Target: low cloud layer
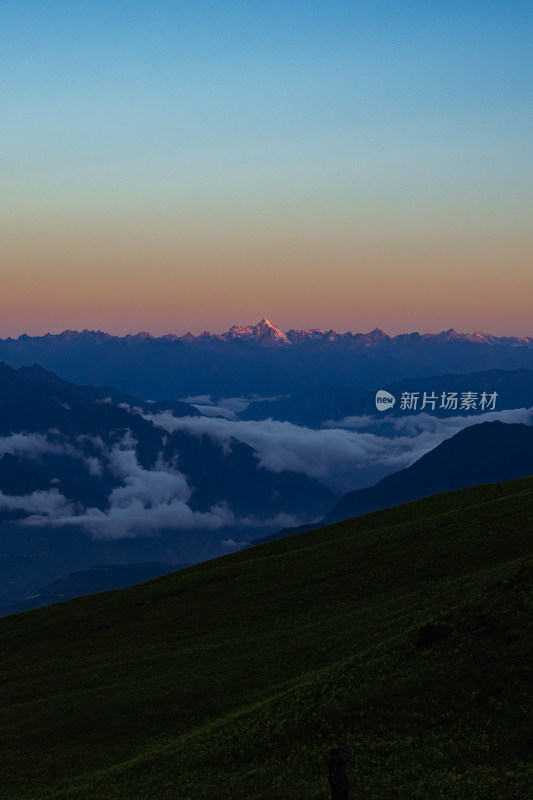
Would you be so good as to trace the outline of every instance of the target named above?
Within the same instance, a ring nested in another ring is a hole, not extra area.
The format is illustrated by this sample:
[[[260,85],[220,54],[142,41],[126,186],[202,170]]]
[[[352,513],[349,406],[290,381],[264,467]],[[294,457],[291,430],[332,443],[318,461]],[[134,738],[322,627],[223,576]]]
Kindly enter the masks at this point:
[[[28,460],[38,460],[44,456],[51,456],[75,458],[84,462],[90,474],[94,476],[102,474],[103,467],[100,459],[93,455],[89,456],[84,451],[84,445],[90,443],[94,450],[104,453],[107,448],[99,437],[93,437],[85,435],[80,435],[69,441],[65,436],[55,429],[50,429],[47,434],[18,432],[5,437],[0,437],[0,459],[7,454]]]
[[[210,395],[197,395],[199,396],[183,398],[183,401],[192,405],[202,414],[206,416],[219,416],[233,420],[238,420],[238,415],[244,410],[253,402],[261,400],[274,400],[278,398],[262,398],[255,394],[252,398],[235,397],[231,398],[221,398],[215,402]]]
[[[186,475],[160,457],[153,469],[144,469],[137,460],[136,443],[130,435],[109,446],[96,437],[79,437],[73,441],[64,438],[55,430],[46,435],[20,433],[0,438],[0,457],[7,453],[38,461],[44,457],[67,456],[82,460],[91,476],[112,475],[115,486],[108,495],[108,508],[85,507],[68,499],[61,491],[60,481],[52,478],[50,488],[19,496],[0,493],[0,510],[12,513],[20,512],[26,515],[20,523],[30,526],[79,526],[95,537],[112,539],[157,533],[161,530],[214,531],[228,529],[224,543],[229,548],[241,546],[242,542],[234,538],[234,529],[257,528],[279,529],[300,524],[305,520],[284,513],[268,520],[238,518],[226,504],[220,502],[205,512],[194,511],[189,504],[193,491]],[[508,423],[533,424],[533,408],[502,411],[443,419],[424,413],[387,420],[388,435],[379,432],[385,422],[382,417],[350,418],[342,421],[344,427],[335,427],[334,423],[318,431],[275,420],[243,421],[214,417],[193,417],[177,418],[167,412],[145,417],[170,433],[181,429],[197,436],[208,434],[229,448],[232,439],[241,440],[255,449],[260,467],[273,472],[292,471],[318,479],[339,492],[345,492],[374,482],[385,475],[408,466],[432,449],[467,426],[497,420]],[[356,425],[368,428],[363,432],[357,431]]]
[[[48,520],[61,518],[66,515],[72,515],[75,511],[75,507],[56,489],[52,489],[47,491],[36,491],[28,495],[16,496],[6,495],[0,491],[0,510],[15,511],[23,511],[32,515],[27,519],[44,519]]]
[[[154,534],[162,530],[215,531],[227,528],[265,528],[272,529],[301,524],[302,520],[292,515],[280,514],[270,519],[238,518],[225,503],[218,503],[205,512],[194,511],[188,504],[193,492],[186,475],[160,458],[152,470],[144,469],[138,462],[133,437],[127,436],[112,447],[107,447],[100,439],[84,437],[84,442],[89,441],[101,454],[101,459],[84,457],[82,452],[66,443],[62,446],[58,441],[50,442],[43,436],[19,434],[0,441],[3,446],[2,454],[9,452],[27,457],[38,457],[43,454],[72,455],[84,459],[90,474],[98,474],[105,466],[120,483],[111,492],[108,498],[109,506],[104,510],[93,507],[85,508],[79,503],[74,503],[62,494],[56,486],[24,495],[7,495],[0,491],[0,511],[21,512],[27,515],[20,523],[26,526],[74,526],[81,527],[96,538],[112,539]],[[228,547],[242,546],[229,537],[225,542]]]
[[[228,408],[224,408],[220,406],[208,405],[192,404],[202,415],[207,416],[221,417],[232,420],[237,420],[238,418],[235,412]]]
[[[43,454],[62,455],[78,455],[76,449],[71,445],[62,440],[55,431],[49,431],[47,436],[37,433],[23,433],[25,432],[13,433],[6,437],[0,437],[0,459],[6,454],[10,454],[15,456],[32,458]]]
[[[258,421],[238,421],[209,417],[193,417],[177,418],[166,412],[145,417],[169,432],[181,430],[200,436],[206,433],[227,444],[233,436],[256,449],[260,466],[273,472],[292,471],[305,474],[322,481],[336,491],[345,492],[368,484],[368,476],[374,476],[379,469],[383,475],[409,466],[423,455],[464,428],[472,425],[494,420],[531,424],[533,408],[501,411],[442,419],[428,414],[413,415],[386,421],[394,426],[397,436],[380,435],[379,430],[383,423],[383,418],[351,418],[352,423],[367,427],[375,421],[376,432],[361,432],[340,427],[329,426],[319,430],[311,429],[270,419]]]
[[[221,503],[206,512],[193,511],[188,504],[192,491],[185,475],[160,460],[152,470],[146,470],[138,463],[133,441],[130,436],[111,448],[107,448],[97,439],[93,443],[101,449],[108,469],[122,482],[109,495],[109,506],[105,511],[72,503],[55,488],[20,496],[11,496],[0,493],[0,509],[25,512],[29,515],[23,520],[23,524],[31,526],[54,525],[59,526],[72,525],[81,526],[97,538],[117,538],[154,533],[161,529],[214,530],[236,524],[232,511]],[[42,437],[21,436],[11,438],[9,443],[4,442],[4,452],[31,454],[51,453],[72,455],[72,447],[66,444],[63,452],[57,442],[50,444]],[[103,466],[98,458],[85,459],[92,474]]]

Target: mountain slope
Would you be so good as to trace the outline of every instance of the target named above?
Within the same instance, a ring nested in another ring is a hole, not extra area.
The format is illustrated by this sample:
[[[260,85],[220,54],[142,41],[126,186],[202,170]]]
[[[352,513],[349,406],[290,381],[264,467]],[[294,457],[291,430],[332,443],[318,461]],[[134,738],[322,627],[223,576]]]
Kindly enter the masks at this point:
[[[184,429],[170,433],[142,416],[144,412],[166,411],[166,417],[199,416],[197,409],[177,401],[143,402],[107,387],[77,386],[37,366],[17,370],[0,363],[0,606],[15,603],[69,573],[98,565],[153,561],[189,563],[218,555],[261,532],[278,529],[285,519],[319,520],[340,496],[310,476],[288,470],[275,472],[261,467],[255,449],[233,437],[226,441],[204,431],[200,436]]]
[[[148,563],[116,564],[99,565],[72,573],[46,586],[40,588],[36,594],[11,606],[0,608],[0,616],[22,612],[61,602],[66,600],[84,595],[124,588],[175,571],[185,565],[171,564],[167,562],[150,562]]]
[[[507,424],[496,421],[472,426],[464,429],[439,445],[409,467],[386,477],[372,487],[353,491],[344,495],[323,520],[323,525],[386,508],[441,492],[483,484],[509,480],[533,474],[533,427],[521,424]]]
[[[527,798],[531,783],[531,611],[533,480],[525,479],[507,484],[469,489],[380,512],[204,563],[127,590],[88,597],[0,620],[3,656],[0,668],[3,689],[0,759],[2,800],[166,799],[285,800],[288,786],[294,800],[320,800],[328,794],[324,763],[330,746],[346,743],[355,754],[350,770],[359,798],[394,797],[404,800],[497,800]]]

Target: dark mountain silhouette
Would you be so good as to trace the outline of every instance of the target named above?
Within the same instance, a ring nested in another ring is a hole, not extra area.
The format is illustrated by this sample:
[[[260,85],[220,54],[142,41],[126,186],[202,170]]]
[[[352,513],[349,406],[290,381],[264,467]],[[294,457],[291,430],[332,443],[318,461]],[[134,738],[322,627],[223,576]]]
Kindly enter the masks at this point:
[[[250,540],[260,530],[275,530],[277,515],[290,515],[307,520],[320,519],[339,496],[315,479],[291,471],[273,472],[261,467],[254,448],[234,438],[227,443],[207,434],[197,436],[183,429],[170,434],[141,415],[147,411],[167,410],[175,416],[198,416],[199,411],[185,404],[168,400],[152,404],[105,387],[77,386],[37,366],[17,370],[0,363],[0,606],[15,602],[68,573],[98,564],[161,561],[176,563],[199,561],[224,552],[232,543]]]
[[[108,441],[110,431],[131,430],[134,435],[145,436],[151,425],[139,415],[131,413],[114,402],[108,388],[100,389],[90,386],[78,386],[36,366],[28,369],[15,370],[5,364],[0,364],[0,436],[18,431],[33,432],[55,429],[64,434],[100,434]],[[129,398],[135,405],[148,408],[143,402]],[[123,402],[124,395],[117,393],[116,401]],[[199,413],[191,407],[191,415]]]
[[[407,468],[388,476],[372,487],[347,493],[325,517],[322,524],[328,524],[435,494],[478,485],[505,481],[533,474],[533,427],[521,424],[506,424],[496,421],[472,426],[464,429],[438,446]]]
[[[97,331],[66,331],[60,334],[0,340],[0,359],[14,367],[35,362],[77,383],[114,386],[121,391],[145,399],[177,398],[200,394],[210,394],[217,397],[257,394],[262,397],[296,392],[314,383],[372,390],[407,377],[425,377],[449,372],[467,373],[479,370],[533,368],[533,338],[499,337],[488,334],[461,334],[451,330],[435,334],[414,333],[391,337],[379,329],[366,333],[340,333],[316,329],[282,331],[265,319],[256,325],[233,326],[227,333],[153,337],[145,333],[120,337]]]
[[[41,470],[23,458],[17,457],[10,453],[5,453],[0,460],[0,486],[5,494],[12,495],[25,495],[28,491],[28,487],[32,487],[32,491],[45,490],[49,488],[50,484],[50,478]]]
[[[217,554],[228,552],[227,548],[213,547],[213,540],[197,536],[197,532],[181,532],[162,530],[157,534],[118,539],[95,539],[77,526],[23,526],[19,523],[0,521],[0,609],[18,603],[24,603],[26,598],[40,592],[43,588],[76,572],[88,570],[96,566],[128,565],[165,562],[170,564],[193,563],[211,558]],[[37,597],[35,607],[42,604]]]
[[[302,474],[285,471],[277,473],[259,468],[254,449],[248,445],[235,439],[228,446],[205,434],[199,438],[185,431],[177,431],[170,436],[163,452],[169,460],[178,452],[180,467],[189,478],[195,489],[189,504],[194,510],[205,511],[211,506],[219,502],[226,501],[238,516],[270,517],[282,512],[301,514],[317,519],[333,498],[340,496],[319,482]]]
[[[484,410],[479,401],[483,393],[487,394],[485,410],[491,410],[488,403],[489,396],[496,392],[495,410],[519,408],[529,408],[533,406],[533,369],[520,368],[515,370],[503,369],[486,370],[463,374],[455,372],[424,378],[409,378],[389,384],[383,388],[393,394],[397,399],[393,408],[385,412],[376,412],[375,393],[369,393],[360,407],[360,413],[370,413],[396,417],[423,411],[439,417],[474,414]],[[407,412],[401,408],[401,397],[405,393],[418,395],[416,407]],[[442,393],[448,394],[455,391],[458,396],[457,406],[442,407]],[[475,408],[461,408],[461,396],[469,392],[475,393]],[[434,394],[437,398],[434,406],[429,402],[423,409],[424,393],[429,397]]]
[[[53,372],[46,370],[35,362],[31,367],[22,366],[17,370],[19,374],[38,382],[44,386],[46,390],[55,389],[60,392],[64,402],[71,398],[83,402],[90,401],[94,402],[109,403],[120,407],[138,409],[151,413],[155,413],[159,411],[170,411],[175,417],[192,416],[200,416],[200,412],[193,406],[185,402],[174,400],[146,401],[120,391],[111,386],[78,385],[63,379]]]
[[[107,506],[106,491],[110,491],[115,483],[111,481],[96,481],[78,460],[67,457],[40,457],[40,463],[36,464],[25,458],[15,456],[6,452],[0,460],[0,491],[5,495],[19,497],[40,491],[44,492],[55,488],[68,498],[85,506],[103,509]],[[0,517],[14,519],[27,516],[16,511],[9,513],[0,510]]]
[[[533,407],[533,369],[520,368],[516,370],[506,370],[496,369],[465,374],[455,373],[418,378],[411,377],[392,383],[375,387],[395,395],[396,404],[384,412],[377,411],[375,401],[376,391],[369,392],[333,386],[311,386],[292,395],[274,400],[253,401],[240,415],[240,419],[259,420],[271,418],[320,429],[325,423],[340,422],[346,417],[369,415],[383,421],[390,417],[395,418],[422,411],[440,417],[466,415],[480,412],[479,399],[484,391],[489,395],[496,392],[495,410]],[[476,409],[461,408],[461,394],[471,391],[479,396]],[[406,410],[401,408],[402,393],[418,394],[416,408]],[[458,397],[458,406],[442,407],[442,392],[448,394],[455,391]],[[429,402],[423,410],[424,394],[437,396],[437,400],[433,407]]]
[[[320,428],[325,421],[339,419],[357,413],[356,409],[361,408],[367,397],[368,393],[361,389],[323,385],[308,387],[288,397],[253,402],[239,414],[240,419],[247,420],[264,420],[270,418],[312,428]]]
[[[106,495],[120,483],[109,473],[92,475],[83,460],[70,454],[66,444],[74,442],[82,454],[88,458],[98,455],[92,436],[111,446],[129,433],[134,439],[137,460],[144,469],[153,469],[161,455],[168,464],[179,458],[179,470],[187,475],[194,490],[190,503],[195,510],[206,510],[216,502],[229,501],[237,514],[275,514],[282,511],[293,513],[306,507],[313,516],[336,495],[314,480],[295,473],[275,473],[259,468],[254,449],[234,438],[227,446],[209,435],[196,436],[184,430],[169,434],[130,409],[150,411],[168,409],[176,416],[200,414],[195,408],[186,404],[162,401],[152,405],[128,396],[127,408],[116,405],[114,401],[124,402],[124,395],[106,387],[101,388],[77,386],[35,366],[30,369],[15,370],[0,364],[0,434],[6,436],[18,432],[43,434],[53,431],[49,440],[57,452],[40,454],[38,458],[15,457],[7,452],[0,464],[0,490],[7,494],[21,495],[48,487],[52,479],[70,499],[86,502],[80,493],[90,491]],[[95,493],[94,502],[100,506]]]
[[[462,488],[500,482],[533,475],[533,427],[522,424],[508,424],[497,421],[467,427],[426,454],[409,467],[387,476],[372,487],[347,492],[319,523],[291,527],[254,539],[250,544],[255,545],[311,530],[315,528],[375,511],[386,509],[418,499]]]

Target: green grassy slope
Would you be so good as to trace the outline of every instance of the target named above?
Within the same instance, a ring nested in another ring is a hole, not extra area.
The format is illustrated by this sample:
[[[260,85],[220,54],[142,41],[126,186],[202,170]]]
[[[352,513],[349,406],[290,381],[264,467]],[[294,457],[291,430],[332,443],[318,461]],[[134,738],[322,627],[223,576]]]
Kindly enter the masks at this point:
[[[0,620],[1,669],[0,798],[7,800],[194,800],[318,800],[329,797],[324,765],[330,746],[346,743],[354,751],[350,772],[359,799],[525,800],[531,796],[533,642],[531,628],[533,478],[437,496],[235,553],[129,589],[86,597]],[[96,629],[103,617],[113,626]]]

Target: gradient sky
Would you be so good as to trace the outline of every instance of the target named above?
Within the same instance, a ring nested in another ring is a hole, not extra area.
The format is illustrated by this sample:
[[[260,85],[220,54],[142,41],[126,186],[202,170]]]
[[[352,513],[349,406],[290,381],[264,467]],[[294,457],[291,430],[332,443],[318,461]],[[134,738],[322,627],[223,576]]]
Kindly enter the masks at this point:
[[[533,6],[530,1],[286,0],[142,0],[0,0],[1,125],[0,238],[1,255],[0,336],[88,328],[120,333],[148,330],[154,334],[215,331],[267,317],[284,329],[316,327],[363,331],[379,326],[387,332],[457,330],[533,336],[533,229],[531,214],[533,195]]]

